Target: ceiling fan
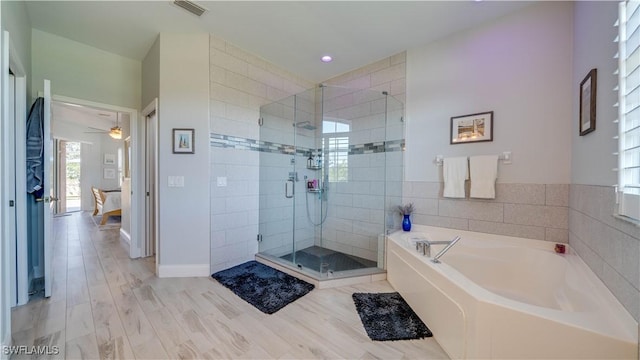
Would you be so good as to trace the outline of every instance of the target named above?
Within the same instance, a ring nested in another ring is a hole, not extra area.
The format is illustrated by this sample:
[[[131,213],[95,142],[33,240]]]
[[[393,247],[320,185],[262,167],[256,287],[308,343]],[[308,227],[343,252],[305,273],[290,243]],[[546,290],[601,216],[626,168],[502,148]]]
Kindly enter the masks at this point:
[[[93,129],[98,131],[86,132],[84,133],[103,133],[107,134],[114,139],[118,140],[122,139],[122,129],[120,125],[119,127],[119,113],[116,113],[116,126],[110,128],[110,130],[108,131],[96,128],[90,127],[88,128]]]

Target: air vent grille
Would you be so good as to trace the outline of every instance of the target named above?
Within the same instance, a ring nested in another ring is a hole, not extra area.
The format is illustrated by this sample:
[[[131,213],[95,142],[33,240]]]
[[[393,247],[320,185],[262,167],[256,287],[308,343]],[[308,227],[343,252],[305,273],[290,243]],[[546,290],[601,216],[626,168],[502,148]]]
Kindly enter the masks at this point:
[[[174,0],[174,4],[192,13],[197,16],[201,16],[203,13],[207,11],[208,10],[198,5],[193,2],[186,0]]]

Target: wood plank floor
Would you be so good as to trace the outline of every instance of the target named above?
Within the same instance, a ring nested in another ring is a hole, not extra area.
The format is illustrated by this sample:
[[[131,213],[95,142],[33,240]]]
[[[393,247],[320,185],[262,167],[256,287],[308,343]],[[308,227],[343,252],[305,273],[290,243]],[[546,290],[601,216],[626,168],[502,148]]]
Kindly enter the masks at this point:
[[[13,345],[58,346],[61,354],[39,357],[57,359],[187,359],[191,358],[212,359],[340,359],[447,359],[446,355],[433,338],[411,341],[373,342],[366,336],[350,295],[354,292],[384,292],[393,291],[387,281],[329,289],[317,289],[272,315],[264,314],[242,300],[211,278],[180,278],[160,279],[154,276],[154,259],[130,260],[120,241],[118,229],[98,230],[88,213],[76,213],[71,216],[56,218],[53,269],[53,293],[51,298],[34,300],[12,311]]]

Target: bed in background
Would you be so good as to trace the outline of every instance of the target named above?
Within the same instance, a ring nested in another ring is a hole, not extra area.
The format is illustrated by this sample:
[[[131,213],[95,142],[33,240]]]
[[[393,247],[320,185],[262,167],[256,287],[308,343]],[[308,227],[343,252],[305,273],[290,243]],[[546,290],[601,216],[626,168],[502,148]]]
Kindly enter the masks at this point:
[[[93,216],[100,214],[102,214],[102,217],[100,225],[105,225],[107,221],[110,216],[121,216],[122,212],[121,207],[121,191],[117,190],[111,190],[107,191],[99,189],[92,187],[92,192],[94,196],[95,206]]]

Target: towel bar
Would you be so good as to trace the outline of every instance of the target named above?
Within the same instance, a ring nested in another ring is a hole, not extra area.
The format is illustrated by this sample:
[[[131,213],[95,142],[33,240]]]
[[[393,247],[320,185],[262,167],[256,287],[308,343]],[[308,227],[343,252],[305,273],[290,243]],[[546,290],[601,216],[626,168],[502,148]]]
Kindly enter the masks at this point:
[[[498,155],[498,159],[504,163],[502,164],[511,164],[511,152],[509,151],[505,151]],[[436,166],[442,166],[444,161],[444,156],[442,155],[436,155],[435,162]]]

